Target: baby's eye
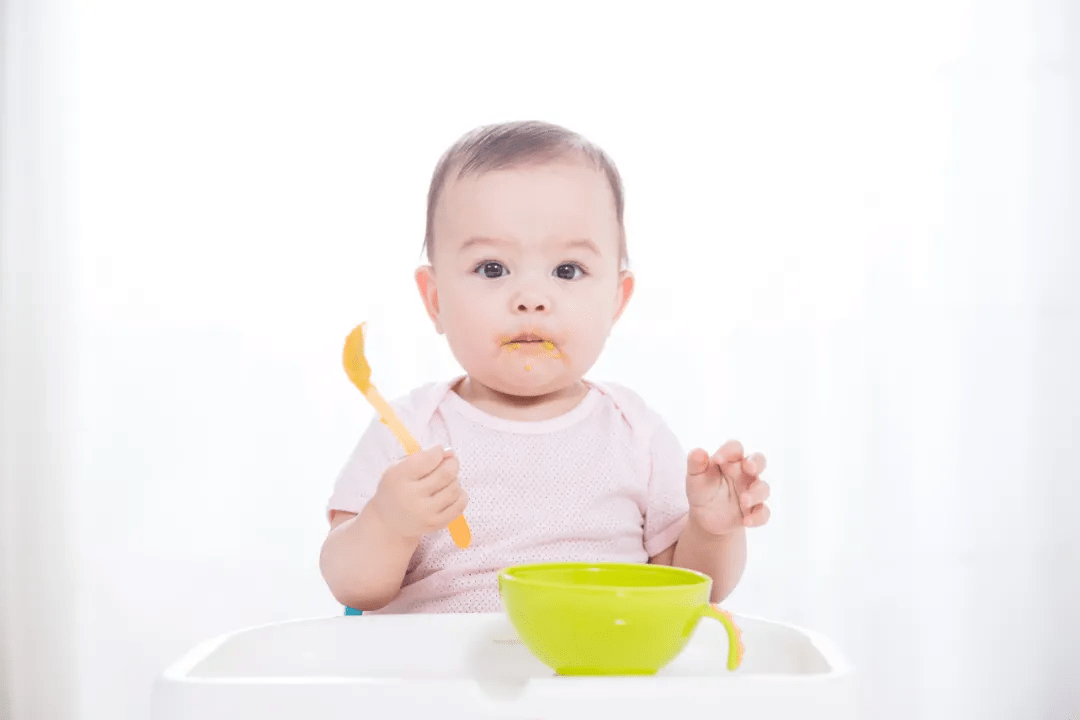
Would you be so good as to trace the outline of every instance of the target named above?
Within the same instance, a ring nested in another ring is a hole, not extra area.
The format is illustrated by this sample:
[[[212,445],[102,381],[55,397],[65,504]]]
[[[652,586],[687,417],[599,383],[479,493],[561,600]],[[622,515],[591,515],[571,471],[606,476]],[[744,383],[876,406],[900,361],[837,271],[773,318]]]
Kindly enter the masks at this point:
[[[509,273],[501,263],[492,261],[488,261],[480,264],[473,271],[487,278],[496,279]]]
[[[569,280],[573,280],[585,275],[586,273],[583,267],[576,263],[565,263],[560,265],[555,269],[554,274],[560,279]]]

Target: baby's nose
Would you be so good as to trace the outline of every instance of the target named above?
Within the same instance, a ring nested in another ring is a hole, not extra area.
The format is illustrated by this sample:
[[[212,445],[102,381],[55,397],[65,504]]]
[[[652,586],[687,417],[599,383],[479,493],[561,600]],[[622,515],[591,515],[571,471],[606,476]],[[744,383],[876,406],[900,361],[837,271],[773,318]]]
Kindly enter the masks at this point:
[[[523,287],[511,297],[512,305],[518,313],[522,313],[545,312],[551,309],[551,300],[548,294],[541,289],[531,286]]]

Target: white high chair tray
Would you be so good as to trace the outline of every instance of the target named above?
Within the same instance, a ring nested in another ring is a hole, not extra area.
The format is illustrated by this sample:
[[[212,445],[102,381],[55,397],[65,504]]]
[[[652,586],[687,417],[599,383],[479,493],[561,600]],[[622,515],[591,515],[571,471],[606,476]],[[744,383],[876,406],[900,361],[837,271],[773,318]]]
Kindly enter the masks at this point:
[[[369,615],[293,621],[239,631],[201,644],[166,670],[153,688],[152,720],[309,720],[431,718],[442,720],[590,720],[607,717],[661,719],[675,713],[691,713],[731,720],[855,720],[856,703],[853,673],[846,660],[826,638],[788,625],[736,615],[746,650],[742,666],[735,672],[726,671],[727,637],[720,623],[703,618],[682,654],[654,677],[558,677],[523,646],[505,615],[500,614]]]

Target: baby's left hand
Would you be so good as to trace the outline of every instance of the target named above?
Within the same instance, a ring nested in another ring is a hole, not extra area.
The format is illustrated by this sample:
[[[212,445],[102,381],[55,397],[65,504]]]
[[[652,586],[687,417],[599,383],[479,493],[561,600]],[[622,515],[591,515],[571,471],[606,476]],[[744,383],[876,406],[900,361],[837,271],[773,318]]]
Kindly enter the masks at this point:
[[[765,457],[757,452],[746,458],[741,443],[733,440],[726,443],[710,458],[704,450],[699,448],[690,452],[688,457],[686,487],[690,510],[690,519],[706,532],[715,535],[725,535],[738,528],[765,525],[771,513],[765,502],[771,493],[768,484],[759,477],[765,466]]]

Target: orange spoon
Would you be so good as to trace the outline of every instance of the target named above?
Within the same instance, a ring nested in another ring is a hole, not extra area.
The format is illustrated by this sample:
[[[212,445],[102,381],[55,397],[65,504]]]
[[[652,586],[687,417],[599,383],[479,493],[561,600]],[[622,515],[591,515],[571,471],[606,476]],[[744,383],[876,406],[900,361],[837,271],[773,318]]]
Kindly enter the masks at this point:
[[[400,420],[390,405],[384,400],[370,380],[371,369],[364,355],[364,343],[363,332],[365,324],[361,323],[347,337],[344,349],[343,362],[346,373],[355,386],[361,391],[380,416],[381,421],[385,423],[409,455],[420,451],[419,444]],[[460,548],[467,548],[471,543],[471,531],[463,515],[459,515],[450,524],[448,528],[454,543]]]

